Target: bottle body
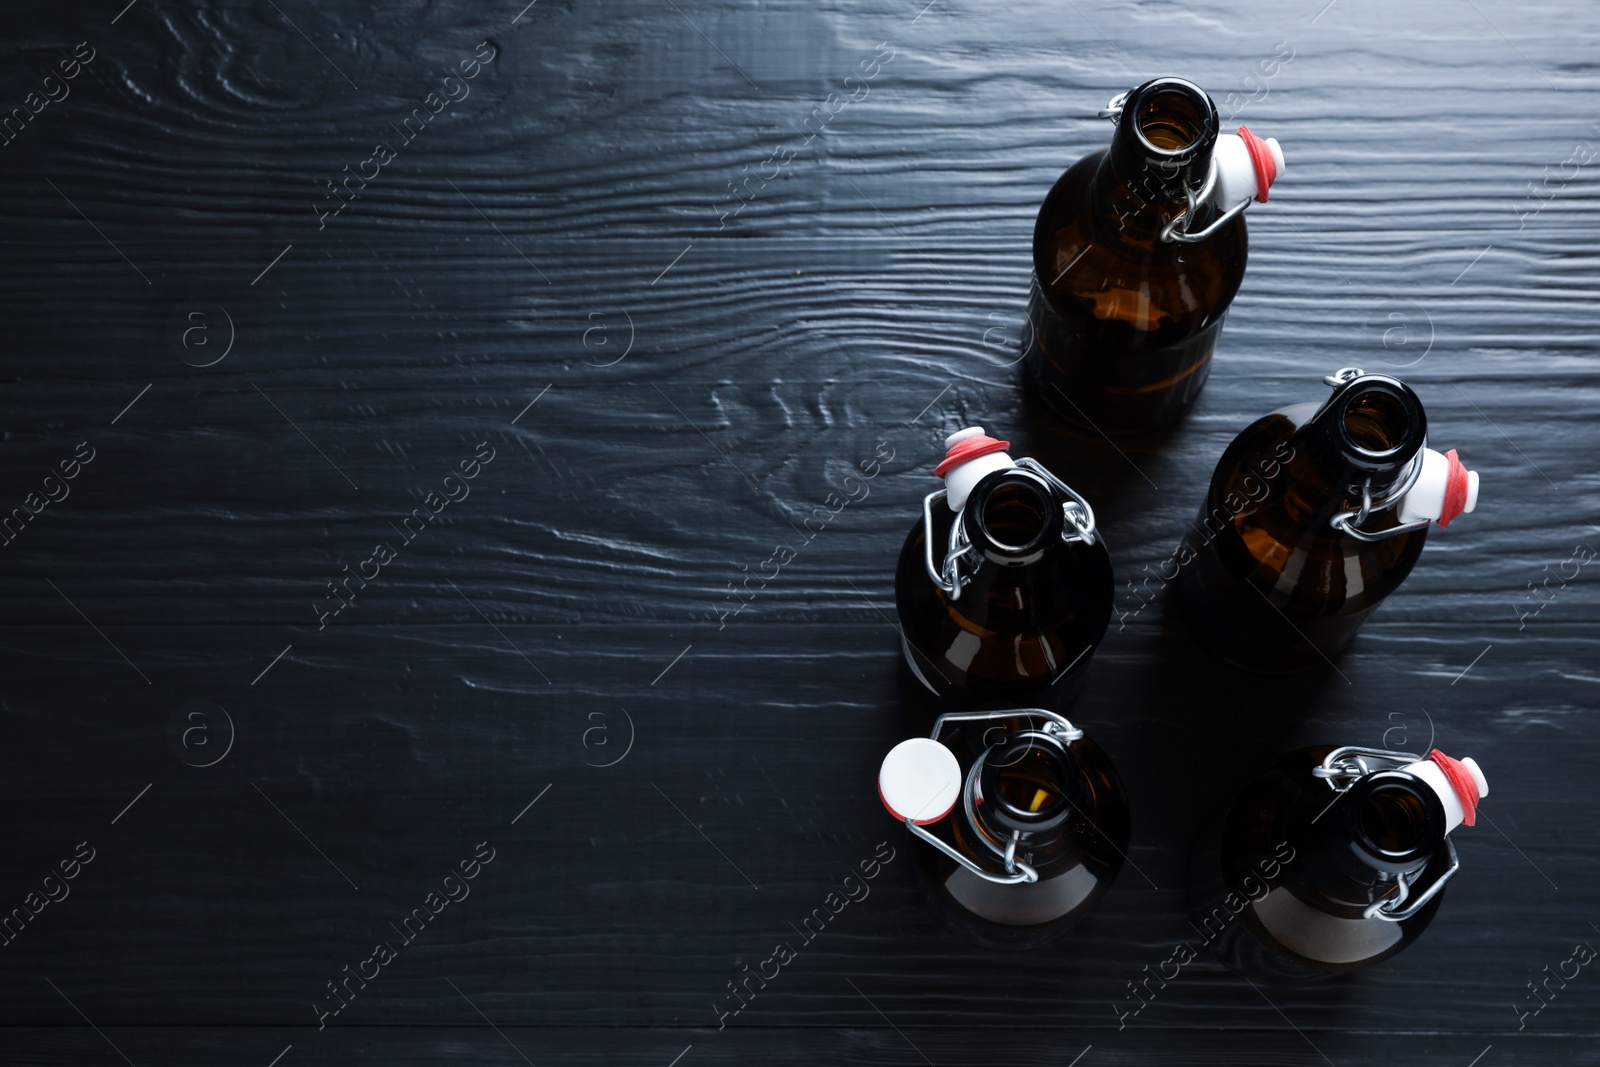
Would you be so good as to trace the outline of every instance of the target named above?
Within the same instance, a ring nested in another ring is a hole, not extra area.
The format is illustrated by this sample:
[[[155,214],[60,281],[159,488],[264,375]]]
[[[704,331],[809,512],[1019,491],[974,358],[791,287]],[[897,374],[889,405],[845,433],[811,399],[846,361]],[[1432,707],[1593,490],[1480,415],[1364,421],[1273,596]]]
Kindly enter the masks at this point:
[[[1102,749],[1084,735],[1061,745],[1061,758],[1038,759],[1040,716],[1018,711],[1015,716],[954,724],[941,739],[955,753],[965,777],[964,798],[947,817],[925,829],[987,871],[1003,872],[1006,845],[1016,833],[1015,857],[1037,871],[1037,881],[1001,885],[977,875],[939,849],[914,836],[910,842],[919,893],[943,926],[970,943],[994,949],[1030,950],[1057,940],[1095,906],[1119,873],[1130,835],[1127,798],[1119,774]],[[1008,823],[994,811],[1003,806],[1023,819]],[[1026,826],[1033,815],[1041,817],[1037,826]]]
[[[1100,533],[1092,541],[1061,539],[1061,506],[1040,480],[1007,471],[988,476],[963,509],[962,521],[1000,531],[1013,544],[1037,545],[1029,552],[983,556],[956,600],[936,585],[926,569],[926,523],[917,521],[905,540],[897,563],[895,586],[903,656],[921,702],[933,712],[968,709],[993,702],[1063,711],[1081,693],[1088,664],[1109,623],[1114,595],[1110,557]],[[957,516],[942,501],[932,504],[932,542],[936,561],[944,557]]]
[[[1444,844],[1443,815],[1425,806],[1438,803],[1412,776],[1393,771],[1340,795],[1312,772],[1332,749],[1324,745],[1287,754],[1249,785],[1203,831],[1190,858],[1188,893],[1191,927],[1231,970],[1262,982],[1316,981],[1367,967],[1401,952],[1422,934],[1443,900],[1443,888],[1407,918],[1393,920],[1365,915],[1375,901],[1394,898],[1396,872],[1422,887],[1447,877],[1451,856]],[[1365,826],[1411,835],[1402,859],[1375,862],[1353,842]],[[1383,824],[1399,813],[1398,829]],[[1406,823],[1414,811],[1416,827]]]
[[[1178,549],[1176,591],[1183,616],[1198,639],[1216,655],[1244,669],[1267,674],[1295,673],[1330,663],[1340,655],[1376,607],[1405,580],[1420,555],[1428,533],[1425,527],[1367,542],[1339,530],[1329,520],[1342,509],[1360,507],[1359,471],[1344,470],[1335,459],[1330,477],[1313,421],[1337,418],[1341,409],[1309,403],[1286,408],[1260,419],[1235,438],[1219,460],[1199,512]],[[1420,439],[1416,426],[1386,429],[1398,440]],[[1403,444],[1392,464],[1399,470],[1409,458]],[[1394,527],[1393,514],[1373,520]]]
[[[1205,382],[1226,312],[1241,283],[1247,260],[1247,233],[1242,213],[1196,244],[1170,240],[1162,233],[1187,207],[1186,191],[1204,183],[1219,125],[1214,105],[1200,89],[1177,79],[1161,79],[1136,89],[1123,111],[1111,147],[1086,156],[1066,171],[1047,195],[1036,222],[1032,245],[1034,274],[1029,303],[1030,326],[1022,360],[1024,388],[1067,423],[1087,434],[1131,435],[1173,423],[1196,398]],[[1219,213],[1203,204],[1201,218],[1187,220],[1196,231]]]

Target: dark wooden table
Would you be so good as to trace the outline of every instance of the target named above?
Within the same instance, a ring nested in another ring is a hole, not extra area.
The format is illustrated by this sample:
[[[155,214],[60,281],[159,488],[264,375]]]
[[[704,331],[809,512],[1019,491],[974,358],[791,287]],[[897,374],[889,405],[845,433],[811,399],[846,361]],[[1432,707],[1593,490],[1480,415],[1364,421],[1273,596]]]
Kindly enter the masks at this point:
[[[1584,3],[976,4],[966,0],[836,5],[694,2],[315,5],[299,0],[6,5],[0,109],[26,108],[3,133],[5,365],[2,509],[57,496],[4,536],[0,911],[38,906],[0,948],[0,1060],[10,1064],[735,1064],[1600,1063],[1600,978],[1592,969],[1528,992],[1600,934],[1596,703],[1600,650],[1596,570],[1569,562],[1597,544],[1598,7]],[[910,728],[900,707],[890,571],[948,431],[976,422],[1009,436],[1092,498],[1125,581],[1168,554],[1230,435],[1266,409],[1324,394],[1320,376],[1347,364],[1402,374],[1427,403],[1436,447],[1457,447],[1484,478],[1479,511],[1433,537],[1415,573],[1332,672],[1286,683],[1251,680],[1208,661],[1164,611],[1126,591],[1075,714],[1118,760],[1136,804],[1131,862],[1101,908],[1056,950],[1009,958],[953,943],[914,902],[902,836],[873,793],[877,761]],[[1282,139],[1289,166],[1270,203],[1251,209],[1252,257],[1205,395],[1174,435],[1119,451],[1062,436],[1019,400],[1015,370],[1034,211],[1059,171],[1110,136],[1093,112],[1117,92],[1162,72],[1193,77],[1236,123]],[[1479,757],[1493,786],[1478,827],[1458,834],[1464,868],[1426,939],[1382,968],[1320,989],[1253,988],[1203,956],[1129,1019],[1129,988],[1191,935],[1181,911],[1184,848],[1203,816],[1270,756],[1315,741],[1417,748],[1432,738],[1449,753]],[[883,842],[898,856],[809,943],[793,930]],[[736,1017],[727,989],[783,941],[799,952]],[[890,453],[863,498],[833,513],[846,473]],[[336,1016],[329,983],[375,973]]]

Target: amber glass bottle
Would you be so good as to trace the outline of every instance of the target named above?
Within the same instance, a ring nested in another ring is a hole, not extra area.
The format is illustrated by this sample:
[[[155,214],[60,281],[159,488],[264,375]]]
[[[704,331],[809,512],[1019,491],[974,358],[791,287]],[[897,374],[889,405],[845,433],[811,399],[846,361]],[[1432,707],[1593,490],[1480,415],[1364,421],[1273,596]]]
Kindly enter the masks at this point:
[[[990,712],[956,713],[940,718],[930,738],[911,739],[892,750],[880,770],[879,789],[886,808],[909,828],[919,890],[938,919],[949,929],[970,942],[991,948],[1033,949],[1060,937],[1092,908],[1113,882],[1124,861],[1130,833],[1127,797],[1117,771],[1104,752],[1066,719],[1042,709],[1009,709]]]
[[[1197,638],[1219,656],[1243,668],[1263,673],[1292,673],[1332,662],[1348,644],[1364,621],[1407,577],[1422,551],[1431,519],[1443,525],[1476,505],[1477,475],[1463,468],[1453,452],[1443,455],[1426,448],[1426,417],[1419,399],[1409,387],[1391,377],[1347,369],[1328,379],[1335,389],[1325,404],[1299,404],[1263,417],[1237,436],[1220,458],[1201,509],[1176,554],[1178,602]]]
[[[935,711],[973,708],[993,701],[1063,710],[1079,693],[1091,655],[1108,626],[1113,600],[1111,560],[1088,504],[1033,460],[1014,461],[1003,450],[1009,446],[972,427],[948,438],[949,454],[935,472],[946,479],[947,490],[931,494],[902,548],[896,574],[896,599],[905,661]]]
[[[1262,199],[1283,163],[1278,143],[1248,134],[1226,135],[1228,152],[1219,152],[1217,181],[1208,182],[1220,129],[1215,105],[1205,91],[1183,79],[1159,77],[1125,94],[1111,145],[1079,160],[1056,181],[1038,215],[1033,241],[1034,275],[1022,364],[1024,387],[1068,423],[1086,432],[1125,435],[1159,428],[1176,420],[1202,389],[1226,313],[1246,269],[1247,235],[1240,204]],[[1193,237],[1219,222],[1214,231],[1195,241]]]
[[[1231,969],[1261,981],[1316,980],[1365,967],[1400,952],[1419,937],[1441,904],[1444,885],[1458,866],[1448,835],[1459,825],[1473,825],[1477,801],[1487,794],[1487,782],[1473,760],[1454,760],[1435,750],[1428,758],[1402,753],[1324,746],[1288,754],[1259,776],[1202,834],[1191,859],[1189,886],[1190,923],[1198,935]]]

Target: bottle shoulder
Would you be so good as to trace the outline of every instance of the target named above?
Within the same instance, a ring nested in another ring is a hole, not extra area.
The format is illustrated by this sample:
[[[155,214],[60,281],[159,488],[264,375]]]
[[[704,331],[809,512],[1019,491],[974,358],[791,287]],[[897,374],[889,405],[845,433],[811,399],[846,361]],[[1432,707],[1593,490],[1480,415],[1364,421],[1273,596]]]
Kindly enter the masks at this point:
[[[1037,252],[1045,242],[1054,241],[1058,230],[1073,223],[1082,210],[1088,195],[1088,187],[1108,151],[1101,148],[1086,154],[1061,173],[1046,195],[1037,215],[1034,233],[1034,246]]]
[[[1075,824],[1075,830],[1086,839],[1099,835],[1114,845],[1119,856],[1125,854],[1131,836],[1131,807],[1121,775],[1105,750],[1087,735],[1071,743],[1070,748],[1078,763],[1084,781],[1086,796]]]
[[[1086,733],[1066,744],[1076,775],[1082,784],[1083,793],[1074,804],[1092,817],[1122,811],[1126,817],[1128,799],[1121,775],[1109,754],[1091,735]],[[1009,731],[1042,729],[1047,724],[1045,718],[1025,708],[1019,708],[1014,715],[1004,706],[994,709],[1008,713],[1002,718],[953,723],[940,739],[956,756],[965,773],[977,759]]]
[[[1179,201],[1147,200],[1120,186],[1104,164],[1107,153],[1101,149],[1075,162],[1054,184],[1038,213],[1033,238],[1033,265],[1040,290],[1051,309],[1064,318],[1123,325],[1142,334],[1155,334],[1165,345],[1202,331],[1221,319],[1241,285],[1248,255],[1247,229],[1243,213],[1224,225],[1217,233],[1197,244],[1162,241],[1159,233],[1185,206]]]
[[[1110,554],[1101,535],[1091,544],[1064,541],[1049,548],[1034,562],[1009,566],[986,559],[962,571],[969,579],[959,598],[953,601],[935,586],[927,572],[924,525],[920,520],[913,524],[903,543],[896,570],[896,598],[901,605],[938,602],[953,617],[969,620],[976,629],[1007,631],[1013,628],[1032,629],[1053,619],[1097,615],[1102,605],[1107,623],[1114,598],[1114,580]],[[933,558],[936,568],[943,563],[955,517],[945,506],[935,505],[933,527]]]
[[[1229,810],[1228,822],[1234,825],[1252,825],[1264,833],[1282,835],[1289,833],[1323,793],[1330,800],[1335,794],[1325,781],[1312,773],[1334,746],[1320,745],[1298,749],[1280,756],[1260,771],[1237,795]]]
[[[968,580],[955,598],[946,594],[930,576],[922,521],[917,521],[905,540],[896,568],[895,595],[903,653],[914,674],[937,701],[960,700],[968,706],[991,699],[1054,708],[1067,706],[1077,697],[1093,652],[1108,627],[1115,602],[1110,556],[1100,538],[1094,545],[1057,542],[1029,564],[1009,565],[981,556],[976,568],[961,568]],[[933,567],[942,568],[954,519],[948,508],[935,505],[933,528]]]
[[[1429,531],[1422,529],[1369,542],[1342,533],[1329,522],[1336,513],[1358,505],[1359,501],[1347,496],[1350,487],[1328,483],[1313,467],[1302,433],[1320,406],[1309,402],[1280,409],[1256,420],[1229,443],[1215,468],[1202,511],[1200,532],[1204,540],[1220,539],[1224,552],[1242,553],[1236,563],[1263,567],[1279,576],[1272,584],[1298,580],[1334,582],[1351,595],[1386,595],[1402,582],[1420,554]],[[1392,510],[1370,518],[1365,528],[1379,530],[1397,523]]]

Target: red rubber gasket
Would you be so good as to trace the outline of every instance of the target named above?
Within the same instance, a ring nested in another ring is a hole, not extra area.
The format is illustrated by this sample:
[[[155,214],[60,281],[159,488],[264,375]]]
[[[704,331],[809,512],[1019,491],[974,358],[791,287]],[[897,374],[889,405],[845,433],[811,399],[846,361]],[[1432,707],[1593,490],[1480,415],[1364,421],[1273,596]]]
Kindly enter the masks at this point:
[[[1448,526],[1449,522],[1464,511],[1468,497],[1469,485],[1468,471],[1460,460],[1456,450],[1452,449],[1444,454],[1449,463],[1449,468],[1440,516],[1436,522],[1442,528]]]
[[[982,434],[961,440],[949,450],[945,458],[934,470],[934,476],[942,478],[951,468],[985,455],[1009,450],[1010,441],[999,441]]]
[[[1474,778],[1461,762],[1446,755],[1441,750],[1433,749],[1427,757],[1439,766],[1461,803],[1463,810],[1463,825],[1470,827],[1475,824],[1475,810],[1480,798]]]
[[[1241,125],[1237,132],[1249,153],[1255,173],[1258,189],[1255,199],[1258,202],[1267,202],[1269,189],[1276,176],[1276,164],[1270,149],[1266,142]]]

